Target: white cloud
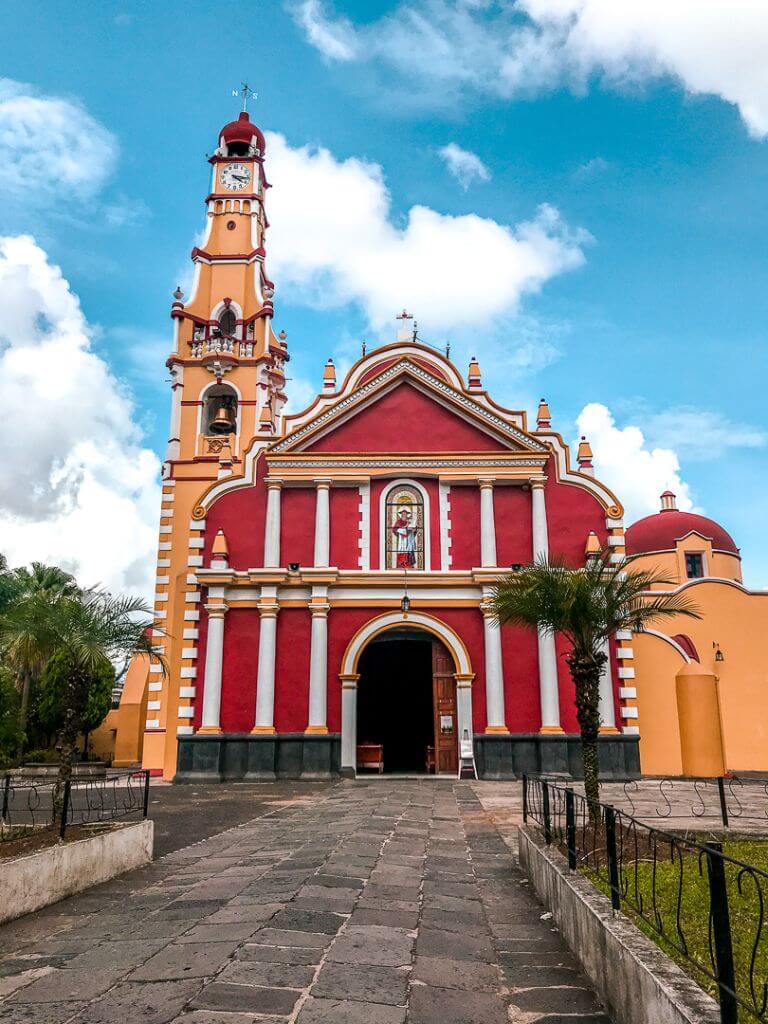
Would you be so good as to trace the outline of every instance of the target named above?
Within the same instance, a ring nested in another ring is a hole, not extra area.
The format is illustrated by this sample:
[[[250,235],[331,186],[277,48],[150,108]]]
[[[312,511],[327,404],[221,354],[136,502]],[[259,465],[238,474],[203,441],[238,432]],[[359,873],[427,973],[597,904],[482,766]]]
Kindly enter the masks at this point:
[[[356,59],[380,60],[408,79],[420,78],[428,87],[418,94],[425,101],[445,103],[448,91],[467,88],[508,98],[565,86],[582,91],[595,76],[610,86],[624,87],[665,76],[675,79],[688,93],[714,95],[736,106],[750,133],[759,138],[768,134],[768,22],[764,0],[619,0],[530,0],[473,2],[469,0],[403,0],[393,12],[363,26],[355,26],[323,9],[320,0],[304,0],[291,7],[309,42],[331,59],[350,61]],[[336,53],[327,40],[337,40]]]
[[[330,21],[325,15],[320,0],[305,0],[293,6],[293,11],[295,19],[305,33],[308,41],[324,56],[330,60],[345,61],[353,60],[357,55],[357,43],[354,27],[345,19],[338,18]]]
[[[474,181],[488,182],[491,177],[490,171],[480,158],[474,153],[462,148],[457,144],[452,142],[438,150],[438,154],[444,161],[450,174],[454,176],[465,192]]]
[[[13,566],[36,560],[58,563],[76,573],[82,584],[102,583],[115,590],[129,589],[149,596],[152,589],[159,503],[158,458],[141,444],[140,432],[133,423],[133,406],[101,358],[91,349],[91,330],[67,281],[30,236],[0,237],[0,402],[7,428],[0,480],[0,548]]]
[[[280,134],[269,133],[267,142],[270,176],[274,183],[268,200],[271,226],[267,243],[272,276],[293,300],[322,308],[357,303],[375,331],[390,323],[395,311],[407,305],[424,328],[431,331],[488,325],[517,311],[522,295],[537,292],[548,279],[584,263],[582,247],[589,239],[587,232],[569,229],[553,206],[542,205],[531,220],[510,227],[477,215],[448,216],[422,205],[411,207],[402,227],[393,223],[390,198],[380,166],[353,158],[338,160],[327,149],[292,148]]]
[[[7,199],[23,198],[26,203],[40,205],[69,198],[85,200],[97,194],[112,171],[117,157],[116,139],[76,101],[35,95],[32,87],[0,77],[0,189]]]
[[[686,406],[664,411],[651,416],[646,420],[646,429],[650,442],[667,443],[672,438],[677,450],[688,459],[705,460],[718,458],[735,448],[762,448],[768,441],[768,434],[764,431],[745,424],[735,423],[722,414]]]
[[[612,165],[602,157],[598,156],[588,160],[577,167],[573,173],[574,178],[580,181],[590,181],[610,170]]]
[[[680,510],[693,509],[690,487],[681,477],[679,460],[676,451],[669,447],[650,447],[641,429],[633,425],[618,427],[610,410],[604,404],[590,403],[584,407],[577,419],[578,434],[587,436],[593,450],[596,475],[613,490],[624,506],[628,523],[659,510],[659,495],[668,488],[675,492]]]

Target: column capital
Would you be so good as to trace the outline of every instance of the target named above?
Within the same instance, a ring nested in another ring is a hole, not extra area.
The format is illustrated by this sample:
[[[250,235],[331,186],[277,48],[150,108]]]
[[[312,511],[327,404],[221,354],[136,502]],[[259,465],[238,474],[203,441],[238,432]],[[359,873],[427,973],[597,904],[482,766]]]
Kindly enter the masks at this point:
[[[331,478],[314,478],[313,482],[318,490],[322,489],[324,490],[328,490],[331,488],[332,482]]]
[[[218,603],[214,604],[206,603],[204,607],[210,618],[223,618],[226,613],[229,609],[228,605],[224,603]]]
[[[343,673],[339,673],[339,678],[342,684],[342,689],[357,689],[357,683],[360,677],[360,673],[353,673],[347,674]]]
[[[458,688],[466,687],[470,689],[475,678],[475,673],[454,673],[454,677]]]
[[[275,602],[263,603],[258,601],[257,608],[262,618],[276,618],[280,609],[279,605]]]
[[[540,476],[532,477],[529,479],[529,483],[532,489],[535,488],[543,488],[548,480],[545,474]]]
[[[269,476],[265,478],[265,482],[267,489],[271,489],[280,490],[284,484],[284,480],[282,478],[272,477]]]
[[[477,482],[481,489],[492,489],[496,480],[496,477],[480,477]]]
[[[310,602],[308,607],[313,617],[326,617],[331,607],[330,603],[314,603]]]

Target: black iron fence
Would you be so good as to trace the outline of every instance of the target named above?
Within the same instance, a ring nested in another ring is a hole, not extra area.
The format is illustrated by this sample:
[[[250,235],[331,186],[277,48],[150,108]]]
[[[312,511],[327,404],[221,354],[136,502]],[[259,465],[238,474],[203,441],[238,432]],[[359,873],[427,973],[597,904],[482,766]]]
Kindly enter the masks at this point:
[[[609,896],[614,911],[624,910],[644,932],[656,938],[676,960],[689,966],[708,991],[718,998],[722,1024],[736,1024],[738,1019],[768,1021],[768,935],[765,928],[765,905],[768,894],[768,872],[725,853],[721,842],[696,842],[690,838],[661,829],[609,804],[590,803],[580,792],[542,779],[523,777],[523,820],[539,828],[547,844],[558,846],[567,859],[569,869],[582,871]]]
[[[740,822],[752,824],[763,823],[768,831],[768,780],[730,775],[722,777],[689,779],[679,778],[646,779],[621,783],[621,793],[617,794],[615,785],[608,786],[613,802],[620,802],[634,817],[661,819],[671,823],[692,819],[704,825],[721,826],[726,829],[738,826]]]
[[[0,843],[48,832],[57,832],[61,838],[65,837],[68,828],[133,818],[146,818],[148,813],[150,778],[150,771],[142,769],[122,772],[111,772],[105,777],[74,777],[59,787],[54,779],[33,779],[7,774],[3,777],[0,792]]]

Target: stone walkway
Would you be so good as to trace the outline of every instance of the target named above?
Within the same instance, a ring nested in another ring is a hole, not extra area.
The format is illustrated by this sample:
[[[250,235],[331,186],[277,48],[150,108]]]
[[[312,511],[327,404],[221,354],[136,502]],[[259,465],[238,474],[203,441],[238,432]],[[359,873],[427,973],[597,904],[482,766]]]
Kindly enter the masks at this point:
[[[0,1022],[7,1024],[167,1024],[293,1024],[534,1024],[609,1024],[592,992],[511,860],[510,851],[469,783],[374,780],[339,785],[167,856],[149,866],[0,929]]]

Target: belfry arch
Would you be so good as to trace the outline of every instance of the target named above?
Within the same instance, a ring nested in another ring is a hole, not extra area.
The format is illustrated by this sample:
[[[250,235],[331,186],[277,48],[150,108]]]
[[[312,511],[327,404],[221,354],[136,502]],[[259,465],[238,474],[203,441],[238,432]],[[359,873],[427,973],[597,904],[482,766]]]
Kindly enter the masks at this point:
[[[472,712],[472,683],[474,676],[467,648],[457,633],[447,624],[434,616],[416,611],[406,613],[397,610],[385,613],[370,620],[352,637],[344,653],[339,674],[342,687],[341,765],[342,774],[354,777],[356,773],[357,759],[358,688],[361,657],[369,644],[389,631],[406,629],[428,634],[442,643],[453,661],[453,676],[456,682],[456,702],[457,732],[459,738],[473,738]]]

